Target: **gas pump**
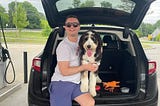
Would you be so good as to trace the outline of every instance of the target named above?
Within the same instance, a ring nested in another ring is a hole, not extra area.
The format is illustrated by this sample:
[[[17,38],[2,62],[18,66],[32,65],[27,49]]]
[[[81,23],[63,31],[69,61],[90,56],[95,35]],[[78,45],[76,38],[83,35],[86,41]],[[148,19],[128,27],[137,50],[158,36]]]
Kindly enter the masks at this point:
[[[6,84],[4,80],[5,69],[6,67],[6,63],[7,62],[3,61],[2,46],[1,44],[2,38],[1,40],[2,35],[1,37],[2,31],[2,26],[1,24],[1,28],[0,39],[0,89],[6,86]],[[0,16],[0,25],[2,22],[2,20]]]
[[[4,77],[6,66],[6,61],[3,61],[2,50],[2,46],[0,42],[0,89],[6,86],[6,82],[4,81]]]
[[[1,27],[0,36],[0,89],[4,87],[8,84],[10,84],[14,82],[15,80],[15,72],[12,60],[11,59],[8,49],[8,47],[6,41],[3,27],[3,23],[1,22],[3,22],[1,16],[0,19],[0,29]],[[10,64],[11,64],[13,71],[13,77],[12,81],[8,81],[7,78],[7,74],[8,68]],[[3,37],[6,48],[5,49],[2,45],[2,37]]]

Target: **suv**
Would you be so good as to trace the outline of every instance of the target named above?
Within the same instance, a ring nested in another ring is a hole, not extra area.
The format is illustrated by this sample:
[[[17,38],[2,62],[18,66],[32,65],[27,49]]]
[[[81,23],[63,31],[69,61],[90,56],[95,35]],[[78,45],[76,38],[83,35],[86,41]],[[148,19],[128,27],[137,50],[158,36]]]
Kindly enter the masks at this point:
[[[156,62],[148,59],[145,54],[141,44],[136,34],[132,30],[138,28],[151,4],[155,0],[85,0],[78,0],[76,3],[76,0],[42,0],[42,2],[46,15],[50,27],[54,29],[50,34],[45,47],[43,51],[37,56],[33,59],[33,63],[31,68],[29,84],[28,89],[28,100],[29,106],[49,106],[49,96],[48,87],[55,68],[57,62],[56,55],[55,51],[57,46],[63,39],[65,35],[65,31],[63,27],[66,16],[71,14],[75,15],[79,18],[81,25],[81,30],[79,31],[79,35],[90,29],[95,31],[99,33],[103,41],[103,51],[101,63],[99,67],[99,76],[103,82],[108,82],[115,81],[119,82],[119,87],[115,88],[113,92],[111,92],[104,88],[103,84],[97,83],[100,89],[97,89],[97,95],[98,96],[94,97],[96,102],[96,106],[157,106],[158,98],[158,92],[156,74]],[[73,102],[73,106],[79,106],[74,100]]]

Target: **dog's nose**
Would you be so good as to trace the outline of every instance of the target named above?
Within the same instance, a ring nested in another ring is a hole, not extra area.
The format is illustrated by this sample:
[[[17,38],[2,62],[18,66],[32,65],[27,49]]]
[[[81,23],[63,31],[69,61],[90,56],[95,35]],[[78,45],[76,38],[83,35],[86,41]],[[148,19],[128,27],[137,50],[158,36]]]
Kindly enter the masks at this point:
[[[87,48],[90,49],[91,47],[91,45],[87,45]]]

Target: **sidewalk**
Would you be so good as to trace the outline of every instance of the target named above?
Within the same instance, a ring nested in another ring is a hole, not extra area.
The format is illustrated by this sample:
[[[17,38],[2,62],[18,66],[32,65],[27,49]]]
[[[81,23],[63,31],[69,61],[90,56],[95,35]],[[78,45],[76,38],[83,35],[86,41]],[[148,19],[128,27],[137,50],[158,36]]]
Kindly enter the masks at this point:
[[[0,102],[5,99],[9,96],[15,92],[20,89],[22,84],[20,83],[12,83],[14,84],[7,85],[4,87],[0,89]]]
[[[15,86],[14,91],[12,88],[12,92],[9,93],[3,97],[2,98],[3,100],[0,100],[0,106],[28,106],[27,100],[28,84],[25,84],[21,83],[19,84],[15,84],[18,86]],[[0,98],[1,99],[1,96]]]

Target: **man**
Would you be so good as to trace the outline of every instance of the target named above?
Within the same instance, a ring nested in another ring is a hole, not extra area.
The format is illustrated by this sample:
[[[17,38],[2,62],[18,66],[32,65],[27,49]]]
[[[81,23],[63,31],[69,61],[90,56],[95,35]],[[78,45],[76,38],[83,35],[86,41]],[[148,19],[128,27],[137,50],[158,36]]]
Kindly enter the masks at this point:
[[[79,51],[78,46],[79,36],[78,38],[78,33],[80,29],[80,25],[79,21],[77,17],[73,15],[71,15],[66,18],[65,25],[64,27],[66,32],[66,36],[63,41],[61,41],[56,50],[57,58],[57,64],[55,70],[55,72],[52,77],[50,87],[50,102],[51,106],[72,106],[72,100],[74,100],[78,102],[81,106],[94,106],[95,104],[95,102],[93,98],[88,92],[82,93],[80,90],[80,75],[81,71],[88,70],[95,72],[98,68],[98,65],[91,63],[83,65],[80,65]]]

